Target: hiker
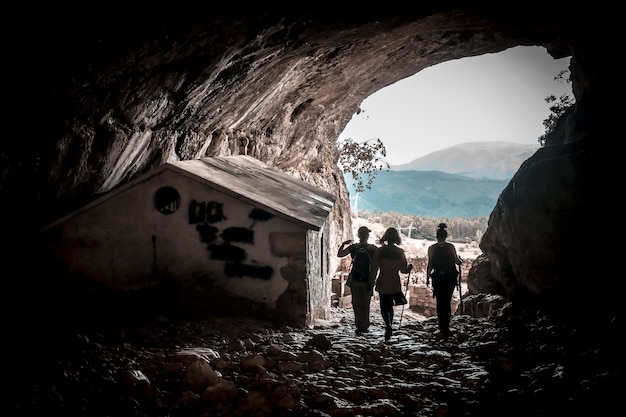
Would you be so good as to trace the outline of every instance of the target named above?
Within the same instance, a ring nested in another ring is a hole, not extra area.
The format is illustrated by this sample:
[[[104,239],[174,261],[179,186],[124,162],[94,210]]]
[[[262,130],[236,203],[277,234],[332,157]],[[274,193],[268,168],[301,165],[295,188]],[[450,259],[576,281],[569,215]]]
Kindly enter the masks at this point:
[[[351,291],[351,298],[355,320],[356,331],[357,335],[364,333],[368,333],[370,324],[370,305],[373,292],[369,282],[369,270],[372,258],[377,249],[376,245],[368,243],[368,241],[371,230],[364,226],[360,226],[357,233],[359,239],[359,243],[353,243],[353,240],[347,240],[342,243],[337,253],[337,257],[344,257],[350,253],[352,260],[352,265],[348,281]]]
[[[380,240],[381,246],[374,255],[370,272],[370,283],[379,294],[380,310],[386,328],[384,337],[386,341],[390,339],[392,335],[392,327],[394,315],[394,296],[402,292],[400,273],[409,273],[412,269],[413,265],[408,263],[403,249],[398,246],[401,242],[401,238],[399,232],[394,228],[388,228]]]
[[[436,299],[436,306],[438,321],[438,326],[440,333],[445,340],[452,334],[449,327],[452,313],[451,310],[451,303],[452,295],[457,284],[458,271],[455,265],[461,265],[463,260],[458,256],[454,245],[445,241],[448,236],[447,227],[446,223],[439,223],[436,233],[437,243],[428,247],[428,260],[426,274],[426,285],[430,286],[430,280],[432,277],[433,295]]]

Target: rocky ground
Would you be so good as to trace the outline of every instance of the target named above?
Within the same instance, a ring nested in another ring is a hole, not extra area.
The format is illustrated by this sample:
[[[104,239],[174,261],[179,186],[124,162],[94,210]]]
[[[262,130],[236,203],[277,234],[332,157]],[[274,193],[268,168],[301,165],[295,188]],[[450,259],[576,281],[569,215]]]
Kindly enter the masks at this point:
[[[287,416],[572,416],[614,415],[612,409],[624,407],[624,362],[618,340],[622,337],[609,327],[599,326],[593,333],[576,331],[535,314],[512,314],[505,309],[496,317],[477,319],[462,314],[453,318],[453,336],[445,341],[437,334],[436,318],[427,319],[407,309],[396,308],[395,331],[390,341],[384,342],[382,321],[373,305],[371,332],[355,336],[350,309],[333,308],[333,318],[309,328],[278,327],[254,319],[238,317],[215,317],[175,319],[158,314],[146,319],[100,323],[90,322],[88,326],[55,326],[48,322],[45,330],[14,332],[12,340],[5,340],[5,359],[3,363],[3,414],[10,416]]]

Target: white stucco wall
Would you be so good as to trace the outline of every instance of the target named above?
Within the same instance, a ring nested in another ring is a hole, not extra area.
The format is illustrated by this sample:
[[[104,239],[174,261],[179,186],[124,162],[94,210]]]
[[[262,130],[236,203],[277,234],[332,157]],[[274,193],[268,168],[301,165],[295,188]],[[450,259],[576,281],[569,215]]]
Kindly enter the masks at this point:
[[[285,257],[272,255],[269,240],[270,233],[307,233],[302,227],[275,216],[267,221],[254,220],[248,217],[254,207],[236,198],[210,188],[205,184],[166,170],[137,185],[114,192],[111,197],[102,199],[47,231],[56,259],[67,265],[69,275],[89,285],[101,285],[113,289],[141,289],[164,279],[173,279],[186,285],[202,280],[209,280],[214,284],[231,292],[273,308],[278,298],[289,284],[281,276],[280,272],[289,260]],[[246,256],[241,262],[247,265],[273,268],[270,278],[226,276],[224,268],[227,261],[212,259],[208,244],[222,245],[223,241],[220,235],[229,226],[253,230],[255,241],[251,243],[234,242],[230,244],[244,250]],[[220,204],[224,218],[220,222],[202,224],[217,228],[217,240],[207,243],[201,241],[201,234],[197,229],[198,223],[189,224],[189,206],[192,201]],[[154,201],[155,192],[162,186],[171,186],[179,192],[181,204],[176,213],[164,215],[157,210]]]

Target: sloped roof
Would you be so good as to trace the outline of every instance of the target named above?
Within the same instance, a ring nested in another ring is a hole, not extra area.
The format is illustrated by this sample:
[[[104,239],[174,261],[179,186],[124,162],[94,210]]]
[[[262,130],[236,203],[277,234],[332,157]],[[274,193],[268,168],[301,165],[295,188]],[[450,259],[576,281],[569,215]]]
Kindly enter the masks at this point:
[[[46,226],[43,230],[48,229],[90,208],[101,204],[121,192],[144,182],[151,177],[165,170],[172,170],[192,180],[201,182],[212,188],[308,229],[319,231],[327,218],[336,200],[335,196],[319,188],[270,166],[250,156],[238,155],[223,157],[214,157],[166,163],[95,200],[78,210]]]
[[[295,222],[310,229],[319,230],[325,222],[337,197],[317,187],[270,166],[250,156],[238,155],[226,157],[210,157],[199,159],[166,163],[165,166],[191,178],[205,182],[212,187],[255,206],[260,206],[265,210],[289,221]]]

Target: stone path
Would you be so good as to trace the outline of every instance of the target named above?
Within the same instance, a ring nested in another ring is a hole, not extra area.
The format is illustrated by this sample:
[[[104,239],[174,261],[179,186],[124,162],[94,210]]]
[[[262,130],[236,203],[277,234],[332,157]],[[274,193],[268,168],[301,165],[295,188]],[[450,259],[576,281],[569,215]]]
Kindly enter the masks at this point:
[[[311,329],[277,328],[253,319],[230,317],[177,321],[158,316],[152,322],[79,332],[68,332],[65,338],[11,353],[3,365],[3,393],[6,415],[111,416],[430,416],[497,416],[602,415],[624,400],[623,368],[608,359],[612,343],[590,339],[585,335],[551,323],[547,318],[500,315],[486,320],[456,315],[452,321],[453,337],[443,341],[436,332],[436,318],[423,319],[408,309],[389,342],[384,342],[382,321],[373,312],[371,333],[356,336],[353,330],[351,309],[335,309],[332,320],[318,323]]]

